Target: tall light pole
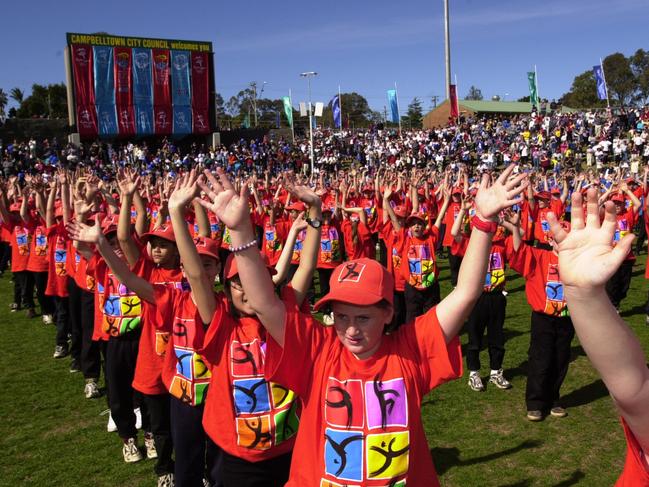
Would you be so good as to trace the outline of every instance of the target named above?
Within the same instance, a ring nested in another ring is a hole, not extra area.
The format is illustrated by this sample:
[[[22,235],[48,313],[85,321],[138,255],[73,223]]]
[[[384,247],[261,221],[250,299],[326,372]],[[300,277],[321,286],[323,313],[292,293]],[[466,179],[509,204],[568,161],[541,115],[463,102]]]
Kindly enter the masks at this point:
[[[318,72],[310,71],[301,73],[300,76],[306,78],[308,82],[308,109],[309,123],[310,145],[310,154],[311,174],[315,173],[314,172],[314,154],[313,131],[313,117],[311,97],[311,78],[317,76]]]
[[[254,81],[250,83],[250,87],[252,88],[253,94],[253,100],[254,120],[254,125],[256,128],[258,124],[257,103],[257,83],[258,82]],[[264,88],[267,83],[266,81],[263,81],[260,93],[260,97],[263,94]]]
[[[449,14],[449,5],[448,0],[444,0],[444,11],[445,33],[445,56],[446,78],[446,85],[445,87],[446,99],[450,99],[450,90],[449,86],[451,82],[451,70],[450,47],[450,37]]]

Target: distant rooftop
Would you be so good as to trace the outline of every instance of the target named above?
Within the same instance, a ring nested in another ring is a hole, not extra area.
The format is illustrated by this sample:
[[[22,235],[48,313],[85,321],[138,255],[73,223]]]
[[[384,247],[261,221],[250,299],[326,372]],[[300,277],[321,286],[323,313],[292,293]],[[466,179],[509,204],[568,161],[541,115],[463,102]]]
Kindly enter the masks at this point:
[[[487,112],[502,113],[531,113],[532,109],[531,103],[527,102],[505,101],[473,100],[458,100],[458,104],[469,109],[474,112],[483,113]]]

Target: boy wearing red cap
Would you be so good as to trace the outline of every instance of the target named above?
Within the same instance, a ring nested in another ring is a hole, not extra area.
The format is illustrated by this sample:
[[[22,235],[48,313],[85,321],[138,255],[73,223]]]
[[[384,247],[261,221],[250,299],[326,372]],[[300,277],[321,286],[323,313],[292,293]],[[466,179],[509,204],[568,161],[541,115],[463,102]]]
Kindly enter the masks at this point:
[[[581,344],[609,391],[620,415],[627,443],[626,459],[623,472],[616,483],[616,487],[633,487],[649,485],[649,399],[649,371],[646,365],[647,359],[637,338],[629,327],[618,315],[608,299],[605,286],[630,251],[634,237],[630,232],[615,242],[615,235],[618,231],[616,211],[611,203],[605,203],[604,219],[600,219],[600,211],[595,190],[590,189],[587,195],[587,212],[581,205],[582,195],[573,195],[572,229],[567,233],[553,215],[549,216],[550,227],[558,246],[558,257],[565,289],[565,297],[570,308],[572,319]]]
[[[461,352],[457,334],[481,291],[492,235],[495,230],[497,214],[518,201],[517,197],[524,188],[523,175],[506,182],[513,168],[509,167],[490,188],[484,178],[477,199],[476,230],[473,234],[461,269],[457,288],[436,307],[393,334],[383,335],[384,326],[392,321],[393,279],[387,270],[374,260],[364,259],[343,263],[332,274],[330,293],[316,304],[316,309],[331,305],[335,321],[333,327],[322,327],[289,303],[283,302],[275,296],[270,279],[262,277],[263,264],[257,251],[245,250],[236,254],[240,277],[252,307],[272,337],[266,349],[267,377],[294,390],[302,397],[304,408],[296,445],[301,457],[294,456],[288,486],[347,485],[439,485],[430,456],[421,420],[421,400],[435,386],[461,375]],[[242,246],[252,235],[244,194],[239,195],[215,187],[210,196],[220,219],[231,228],[233,243]]]

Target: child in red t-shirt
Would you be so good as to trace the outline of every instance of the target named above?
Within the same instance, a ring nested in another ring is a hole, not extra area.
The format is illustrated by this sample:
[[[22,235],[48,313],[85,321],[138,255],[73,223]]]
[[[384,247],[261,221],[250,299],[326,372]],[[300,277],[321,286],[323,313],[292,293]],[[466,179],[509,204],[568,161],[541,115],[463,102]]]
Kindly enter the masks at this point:
[[[587,195],[587,212],[582,208],[582,194],[573,194],[571,230],[566,233],[552,213],[548,217],[551,230],[558,245],[558,256],[565,292],[565,296],[580,343],[607,387],[621,416],[627,442],[626,460],[623,471],[615,487],[630,487],[649,486],[649,370],[646,365],[647,361],[641,345],[632,331],[620,317],[608,298],[605,287],[606,283],[624,261],[631,250],[634,237],[630,232],[615,242],[617,213],[613,203],[606,202],[604,216],[601,222],[596,190],[590,189]]]
[[[330,305],[334,313],[334,326],[323,327],[292,305],[276,298],[271,281],[263,275],[264,264],[255,250],[246,249],[236,253],[239,275],[250,304],[271,336],[266,349],[267,377],[294,390],[302,397],[304,409],[296,443],[296,452],[287,486],[348,485],[383,486],[388,485],[439,485],[429,451],[421,419],[421,403],[427,393],[440,384],[461,375],[462,363],[458,333],[482,289],[495,220],[501,210],[516,203],[525,186],[522,175],[506,182],[512,170],[510,166],[490,188],[485,177],[477,197],[477,229],[473,232],[460,272],[457,288],[436,307],[394,333],[383,336],[384,326],[392,321],[393,279],[386,269],[372,259],[361,259],[344,263],[335,270],[330,281],[331,292],[316,304],[316,310]],[[230,228],[234,245],[242,246],[253,237],[245,204],[245,191],[238,196],[230,189],[217,186],[209,194],[219,218]]]

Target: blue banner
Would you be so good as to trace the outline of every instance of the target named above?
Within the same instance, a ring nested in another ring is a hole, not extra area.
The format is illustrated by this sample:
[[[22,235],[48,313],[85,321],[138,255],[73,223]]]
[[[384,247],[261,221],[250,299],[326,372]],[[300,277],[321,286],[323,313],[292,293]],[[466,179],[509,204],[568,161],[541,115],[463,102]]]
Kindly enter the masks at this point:
[[[155,133],[153,121],[153,107],[150,105],[139,104],[135,106],[135,117],[136,133],[139,135],[149,135]]]
[[[340,98],[338,94],[332,99],[331,106],[332,104],[332,109],[334,125],[337,128],[342,128],[342,120],[341,115]]]
[[[103,105],[96,105],[97,113],[97,119],[99,135],[110,137],[118,135],[119,131],[117,121],[117,117],[115,104],[105,104]]]
[[[171,56],[172,106],[191,107],[191,93],[190,70],[190,56],[188,51],[171,50]]]
[[[192,131],[192,112],[191,107],[187,106],[173,106],[173,133],[174,135],[178,134],[182,135],[186,134],[190,134]]]
[[[93,53],[94,87],[96,105],[115,105],[114,65],[113,47],[93,46]]]
[[[396,90],[387,90],[388,103],[390,107],[391,115],[390,121],[394,123],[399,123],[399,114],[398,109],[397,94]]]
[[[133,84],[133,101],[134,105],[142,105],[153,106],[153,100],[152,65],[151,53],[150,49],[134,48],[132,55],[133,64],[132,68]]]
[[[603,65],[597,65],[593,67],[593,72],[595,77],[598,97],[601,100],[605,100],[608,98],[607,93],[607,88],[604,76]]]

